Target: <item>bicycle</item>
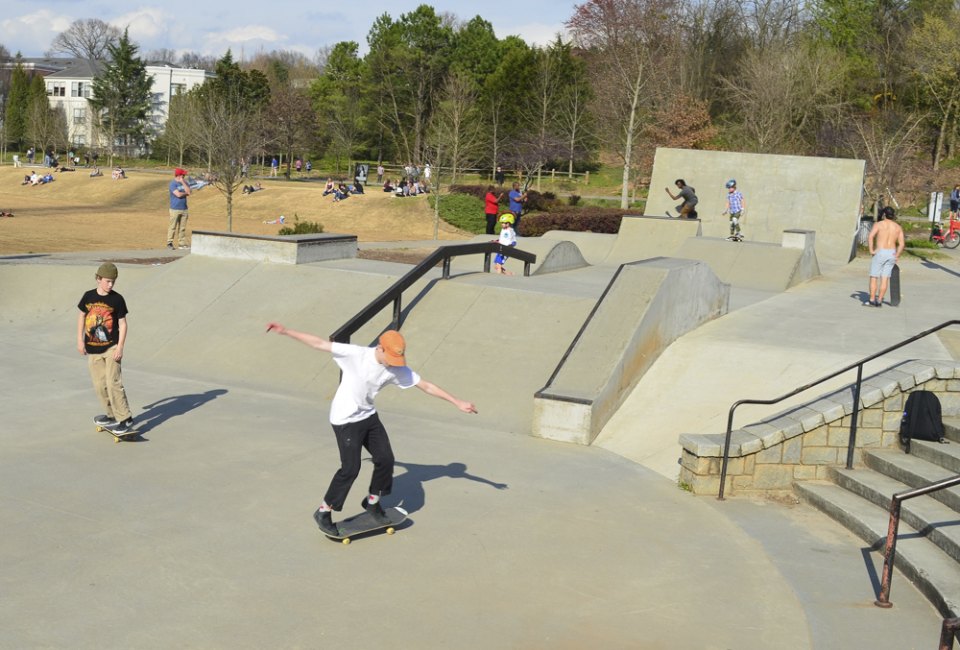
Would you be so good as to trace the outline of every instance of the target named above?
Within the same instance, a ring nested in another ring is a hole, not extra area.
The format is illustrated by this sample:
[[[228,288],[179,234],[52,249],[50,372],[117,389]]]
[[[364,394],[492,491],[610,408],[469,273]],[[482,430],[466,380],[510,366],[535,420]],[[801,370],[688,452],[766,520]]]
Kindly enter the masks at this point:
[[[945,233],[941,224],[937,222],[933,225],[930,237],[930,241],[934,242],[939,246],[954,249],[960,245],[960,219],[955,218],[955,214],[949,214],[949,226],[947,232]]]

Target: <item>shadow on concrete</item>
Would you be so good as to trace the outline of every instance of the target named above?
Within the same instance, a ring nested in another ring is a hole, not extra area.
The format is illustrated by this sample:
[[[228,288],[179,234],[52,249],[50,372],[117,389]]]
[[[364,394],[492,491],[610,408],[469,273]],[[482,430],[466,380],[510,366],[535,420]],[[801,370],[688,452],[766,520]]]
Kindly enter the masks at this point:
[[[441,478],[464,479],[481,483],[502,490],[510,488],[506,483],[499,483],[468,473],[466,464],[457,462],[444,465],[428,465],[398,462],[394,465],[404,468],[406,472],[395,477],[393,491],[392,500],[400,499],[398,503],[390,503],[390,505],[401,505],[410,515],[421,509],[425,503],[424,483]]]
[[[931,269],[937,270],[941,270],[956,277],[960,277],[960,272],[950,269],[930,260],[924,260],[920,263],[925,267]]]
[[[225,395],[228,391],[224,389],[213,389],[202,393],[181,395],[162,399],[144,406],[145,413],[135,417],[136,427],[141,433],[148,432],[172,418],[185,414],[204,405],[220,396]]]
[[[866,302],[869,298],[869,293],[866,291],[857,291],[850,294],[850,297],[856,300],[862,304]]]

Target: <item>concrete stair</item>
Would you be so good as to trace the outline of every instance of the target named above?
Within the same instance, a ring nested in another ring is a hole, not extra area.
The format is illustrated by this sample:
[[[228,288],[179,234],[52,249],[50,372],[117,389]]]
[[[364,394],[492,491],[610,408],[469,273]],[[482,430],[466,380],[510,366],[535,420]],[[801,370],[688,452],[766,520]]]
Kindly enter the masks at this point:
[[[864,452],[864,467],[853,470],[838,468],[833,471],[833,481],[797,482],[795,488],[800,497],[832,517],[867,542],[871,550],[883,552],[889,523],[889,507],[894,494],[960,474],[960,418],[945,418],[945,435],[951,444],[912,441],[910,455],[896,448]],[[897,573],[910,579],[946,618],[960,616],[960,488],[951,488],[902,502],[894,575],[890,599],[895,605]],[[875,588],[879,591],[879,576],[875,576]]]

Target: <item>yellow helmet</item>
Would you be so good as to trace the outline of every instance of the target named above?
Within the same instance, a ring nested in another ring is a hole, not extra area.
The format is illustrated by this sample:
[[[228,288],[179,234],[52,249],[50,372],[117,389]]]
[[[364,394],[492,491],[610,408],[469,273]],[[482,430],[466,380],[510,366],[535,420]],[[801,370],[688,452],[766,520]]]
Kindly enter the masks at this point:
[[[503,223],[514,224],[515,218],[513,214],[509,213],[504,213],[499,219],[499,221],[502,225]]]

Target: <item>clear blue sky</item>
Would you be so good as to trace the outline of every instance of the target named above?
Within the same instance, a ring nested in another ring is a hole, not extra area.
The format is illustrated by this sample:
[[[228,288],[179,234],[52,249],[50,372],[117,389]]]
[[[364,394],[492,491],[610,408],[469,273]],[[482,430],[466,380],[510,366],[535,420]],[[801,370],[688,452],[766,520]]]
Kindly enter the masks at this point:
[[[465,21],[479,14],[493,25],[498,39],[513,34],[532,44],[545,44],[563,29],[563,24],[572,14],[575,2],[570,0],[482,0],[476,3],[465,0],[441,0],[426,3],[401,0],[390,2],[325,2],[321,0],[284,0],[271,2],[259,0],[170,0],[141,4],[136,0],[4,0],[0,21],[0,42],[13,54],[19,51],[25,56],[42,56],[54,38],[76,19],[98,18],[121,28],[128,27],[131,38],[140,46],[142,55],[154,49],[165,48],[181,53],[187,51],[220,57],[229,47],[236,58],[262,51],[295,50],[312,59],[320,48],[345,40],[355,40],[366,52],[366,36],[375,18],[385,12],[395,19],[422,4],[429,4],[439,13],[450,13]]]

